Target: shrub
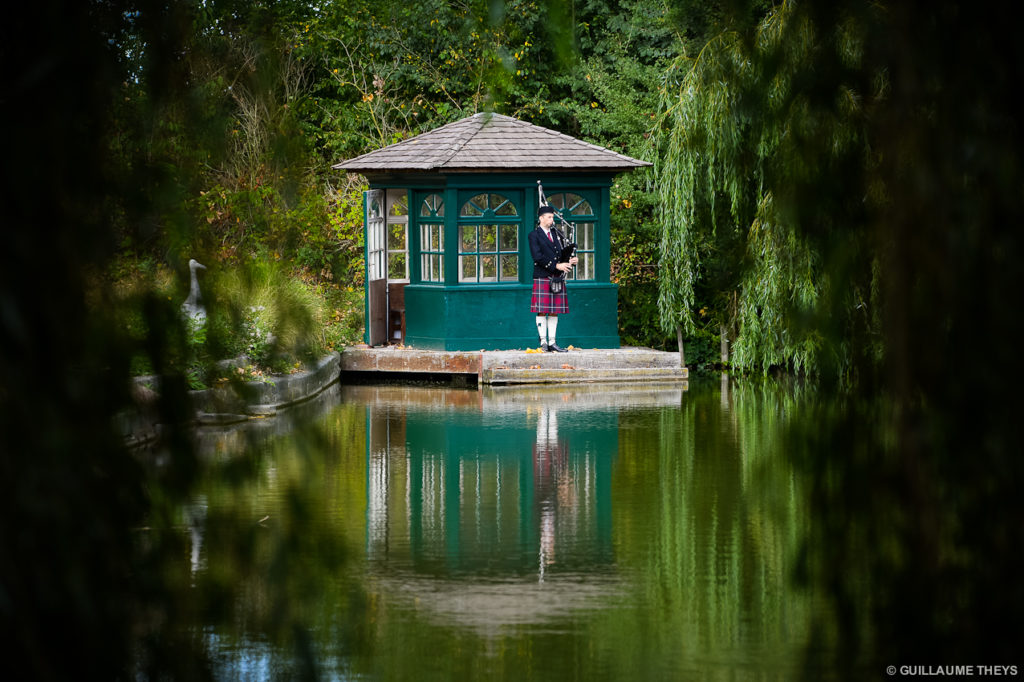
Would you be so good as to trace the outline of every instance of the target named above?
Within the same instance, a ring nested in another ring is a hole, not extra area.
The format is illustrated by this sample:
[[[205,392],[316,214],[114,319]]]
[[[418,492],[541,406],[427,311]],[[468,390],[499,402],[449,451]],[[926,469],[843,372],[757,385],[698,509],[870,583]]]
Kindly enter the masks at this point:
[[[186,297],[187,280],[165,265],[134,269],[130,263],[121,263],[116,272],[116,300],[111,303],[134,345],[130,364],[134,375],[180,371],[194,390],[233,374],[222,361],[244,357],[248,369],[240,374],[234,369],[234,377],[259,378],[266,374],[292,372],[305,363],[358,341],[362,334],[363,312],[361,291],[323,281],[304,269],[293,271],[269,256],[251,259],[243,266],[226,268],[213,265],[200,275],[200,288],[207,316],[201,325],[180,316],[180,304]],[[151,359],[154,344],[169,348],[170,365],[155,368]]]

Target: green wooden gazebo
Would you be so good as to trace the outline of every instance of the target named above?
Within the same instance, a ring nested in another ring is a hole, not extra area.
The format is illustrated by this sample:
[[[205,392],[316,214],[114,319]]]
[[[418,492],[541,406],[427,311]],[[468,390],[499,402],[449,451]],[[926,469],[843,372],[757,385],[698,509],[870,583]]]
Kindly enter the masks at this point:
[[[534,317],[530,310],[533,264],[526,235],[536,226],[540,182],[547,199],[574,227],[580,262],[569,282],[570,312],[559,321],[559,341],[583,348],[617,348],[617,286],[610,281],[610,190],[615,174],[651,164],[501,114],[479,113],[434,130],[338,164],[333,168],[365,175],[371,188],[365,193],[366,295],[366,343],[371,346],[400,342],[415,348],[445,350],[505,350],[537,346]]]

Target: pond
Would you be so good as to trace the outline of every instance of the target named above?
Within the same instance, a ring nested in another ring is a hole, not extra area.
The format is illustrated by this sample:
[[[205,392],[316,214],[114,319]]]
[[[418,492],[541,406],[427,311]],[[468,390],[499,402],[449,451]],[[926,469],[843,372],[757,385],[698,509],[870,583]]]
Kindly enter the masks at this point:
[[[825,598],[797,582],[799,556],[811,521],[801,480],[783,449],[782,428],[791,393],[777,388],[733,386],[716,378],[683,385],[482,388],[335,386],[307,407],[313,428],[299,428],[289,420],[267,420],[262,431],[204,433],[204,455],[213,465],[182,518],[191,546],[190,568],[200,623],[217,676],[223,679],[295,678],[371,680],[485,679],[490,680],[792,680],[834,647],[819,625],[829,621]]]

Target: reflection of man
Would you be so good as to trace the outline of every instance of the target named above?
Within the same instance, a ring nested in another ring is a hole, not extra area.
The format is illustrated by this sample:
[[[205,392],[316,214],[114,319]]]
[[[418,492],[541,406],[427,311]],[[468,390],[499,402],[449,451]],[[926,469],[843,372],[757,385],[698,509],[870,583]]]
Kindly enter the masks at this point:
[[[539,562],[540,578],[543,582],[545,567],[555,562],[556,516],[560,486],[567,474],[568,448],[558,438],[557,411],[545,407],[538,416],[536,440],[534,448],[534,477],[535,497],[540,527],[540,539]]]

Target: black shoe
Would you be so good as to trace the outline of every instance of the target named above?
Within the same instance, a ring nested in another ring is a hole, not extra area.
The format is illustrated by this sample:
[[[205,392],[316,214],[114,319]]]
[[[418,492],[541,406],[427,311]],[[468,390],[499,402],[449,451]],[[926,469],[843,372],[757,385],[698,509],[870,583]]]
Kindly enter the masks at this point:
[[[550,348],[549,348],[548,344],[541,342],[539,346],[539,349],[543,352],[550,352]]]
[[[564,349],[553,343],[548,346],[548,350],[551,352],[569,352],[565,349]]]

